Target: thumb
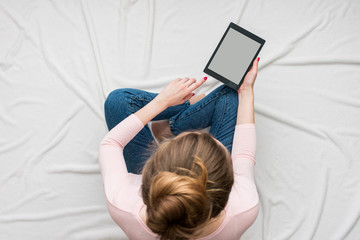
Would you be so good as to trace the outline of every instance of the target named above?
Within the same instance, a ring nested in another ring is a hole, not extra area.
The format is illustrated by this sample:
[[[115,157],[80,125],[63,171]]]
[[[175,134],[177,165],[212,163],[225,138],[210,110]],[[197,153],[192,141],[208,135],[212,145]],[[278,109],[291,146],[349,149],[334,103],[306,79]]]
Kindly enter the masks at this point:
[[[257,72],[258,67],[258,63],[260,59],[258,56],[254,61],[252,67],[250,71]]]
[[[190,93],[187,95],[186,96],[184,99],[185,102],[195,95],[195,93]]]

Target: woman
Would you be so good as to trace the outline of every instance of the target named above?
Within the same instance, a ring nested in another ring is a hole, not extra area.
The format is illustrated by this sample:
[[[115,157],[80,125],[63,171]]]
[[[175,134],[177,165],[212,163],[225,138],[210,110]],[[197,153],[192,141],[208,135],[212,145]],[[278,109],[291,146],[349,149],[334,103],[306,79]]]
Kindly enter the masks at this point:
[[[192,92],[204,83],[206,78],[199,80],[184,78],[175,79],[158,94],[132,89],[119,89],[111,92],[105,103],[105,112],[107,124],[110,131],[102,140],[99,151],[99,162],[102,175],[108,209],[112,218],[122,229],[130,239],[238,239],[255,220],[258,213],[258,196],[253,176],[255,161],[256,137],[254,119],[254,102],[253,87],[257,74],[258,58],[246,76],[239,90],[235,91],[224,85],[219,87],[197,102],[191,101]],[[148,122],[164,120],[167,131],[173,135],[160,142],[158,147],[154,150],[148,147],[155,140]],[[211,126],[209,133],[196,131]]]

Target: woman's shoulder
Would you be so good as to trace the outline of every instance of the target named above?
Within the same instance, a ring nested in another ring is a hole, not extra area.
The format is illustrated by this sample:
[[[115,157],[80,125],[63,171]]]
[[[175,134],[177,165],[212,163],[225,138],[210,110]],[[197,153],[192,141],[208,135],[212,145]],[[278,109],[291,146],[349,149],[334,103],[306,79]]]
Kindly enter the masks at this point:
[[[130,173],[125,177],[121,178],[120,182],[107,190],[106,194],[106,199],[108,203],[113,206],[112,211],[120,211],[132,213],[135,211],[138,206],[139,202],[142,202],[141,191],[141,179],[142,181],[141,175],[138,175]]]

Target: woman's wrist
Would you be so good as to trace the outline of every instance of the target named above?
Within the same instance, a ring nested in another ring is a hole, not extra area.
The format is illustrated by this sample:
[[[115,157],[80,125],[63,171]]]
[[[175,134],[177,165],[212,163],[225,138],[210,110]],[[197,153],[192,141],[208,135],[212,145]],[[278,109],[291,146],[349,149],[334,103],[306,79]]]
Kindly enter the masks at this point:
[[[239,90],[238,94],[239,100],[242,99],[249,100],[253,100],[254,98],[254,93],[253,88],[246,88],[248,89],[243,89]]]
[[[237,120],[236,124],[255,123],[254,108],[254,94],[252,89],[250,89],[244,90],[246,89],[239,91],[238,100],[239,98],[238,105],[238,109]]]
[[[160,99],[159,95],[157,95],[152,101],[155,106],[156,104],[159,108],[163,108],[164,110],[169,107],[167,101],[163,99]]]
[[[135,113],[135,114],[143,123],[145,125],[155,117],[162,112],[167,108],[166,102],[163,101],[158,99],[159,98],[154,98],[154,99],[142,108]]]

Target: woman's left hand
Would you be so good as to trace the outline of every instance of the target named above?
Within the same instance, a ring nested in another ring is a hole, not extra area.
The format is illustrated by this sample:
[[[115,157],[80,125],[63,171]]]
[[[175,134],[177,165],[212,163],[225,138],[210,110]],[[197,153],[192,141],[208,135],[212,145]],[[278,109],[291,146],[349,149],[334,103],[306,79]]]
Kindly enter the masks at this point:
[[[156,100],[164,104],[168,107],[178,105],[183,103],[190,99],[194,94],[192,92],[199,87],[206,81],[206,77],[205,77],[196,82],[196,79],[192,78],[178,78],[169,83],[155,98],[154,100]]]

